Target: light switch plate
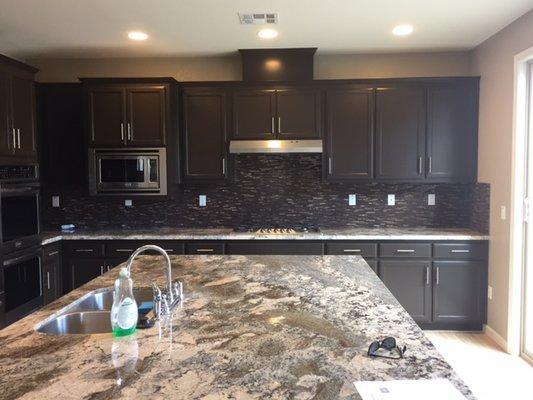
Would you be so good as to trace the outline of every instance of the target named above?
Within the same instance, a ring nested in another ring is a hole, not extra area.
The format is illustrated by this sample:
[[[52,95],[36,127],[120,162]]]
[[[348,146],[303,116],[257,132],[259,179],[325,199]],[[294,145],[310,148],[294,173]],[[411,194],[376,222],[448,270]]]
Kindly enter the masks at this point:
[[[201,207],[205,207],[206,205],[207,199],[206,195],[199,195],[199,206]]]
[[[429,206],[433,206],[437,203],[435,203],[436,198],[435,200],[435,194],[428,194],[428,204]]]
[[[132,205],[132,200],[128,199],[126,200],[125,201],[125,207],[132,207],[133,203]]]
[[[356,204],[356,194],[349,194],[349,206],[355,206]]]
[[[501,220],[506,220],[506,206],[504,205],[503,204],[500,208],[500,216]]]
[[[388,206],[394,206],[395,204],[395,195],[393,194],[388,194],[387,200],[388,204]]]
[[[52,207],[56,208],[60,207],[60,197],[58,196],[52,196]]]

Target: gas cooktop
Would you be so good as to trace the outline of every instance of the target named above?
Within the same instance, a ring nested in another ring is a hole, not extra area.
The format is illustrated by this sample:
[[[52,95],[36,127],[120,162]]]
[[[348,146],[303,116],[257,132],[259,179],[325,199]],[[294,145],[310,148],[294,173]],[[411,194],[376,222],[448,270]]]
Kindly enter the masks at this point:
[[[258,234],[267,235],[277,235],[294,234],[313,233],[317,233],[320,231],[318,227],[266,227],[258,228],[240,227],[233,230],[236,232],[241,232]]]

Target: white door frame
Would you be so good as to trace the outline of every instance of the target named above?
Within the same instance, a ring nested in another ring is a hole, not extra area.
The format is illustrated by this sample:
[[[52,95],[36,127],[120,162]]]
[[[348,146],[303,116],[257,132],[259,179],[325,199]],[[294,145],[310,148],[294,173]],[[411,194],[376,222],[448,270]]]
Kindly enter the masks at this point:
[[[524,251],[525,238],[524,219],[524,202],[526,183],[526,150],[528,108],[528,64],[533,61],[533,47],[516,55],[514,59],[514,94],[512,148],[512,163],[510,241],[509,280],[508,321],[507,352],[513,355],[519,355],[521,350],[523,282],[525,256]]]

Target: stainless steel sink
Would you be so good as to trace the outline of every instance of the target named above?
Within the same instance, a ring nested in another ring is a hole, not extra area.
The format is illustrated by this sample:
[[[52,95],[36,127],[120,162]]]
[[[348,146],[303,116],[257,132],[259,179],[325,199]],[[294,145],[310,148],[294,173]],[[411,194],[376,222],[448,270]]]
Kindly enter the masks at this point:
[[[36,326],[35,330],[42,333],[57,335],[76,334],[86,334],[109,333],[111,332],[110,312],[113,301],[113,288],[105,288],[90,292],[80,298],[67,306],[55,314],[46,319]],[[138,305],[145,301],[153,301],[152,289],[144,288],[133,289],[133,293]]]

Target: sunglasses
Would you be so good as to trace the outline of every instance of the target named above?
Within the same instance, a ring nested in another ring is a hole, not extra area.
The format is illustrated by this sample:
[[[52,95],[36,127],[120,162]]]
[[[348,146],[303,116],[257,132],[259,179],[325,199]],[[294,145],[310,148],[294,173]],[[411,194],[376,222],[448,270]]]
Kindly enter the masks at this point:
[[[403,348],[398,347],[396,341],[395,337],[388,337],[380,341],[375,341],[370,344],[368,351],[368,356],[373,357],[379,357],[391,359],[400,359],[404,358],[404,354],[406,350],[406,346],[403,346]],[[384,349],[388,351],[393,351],[393,350],[397,352],[398,356],[385,355],[378,353],[379,349]]]

